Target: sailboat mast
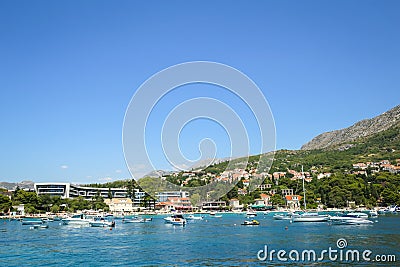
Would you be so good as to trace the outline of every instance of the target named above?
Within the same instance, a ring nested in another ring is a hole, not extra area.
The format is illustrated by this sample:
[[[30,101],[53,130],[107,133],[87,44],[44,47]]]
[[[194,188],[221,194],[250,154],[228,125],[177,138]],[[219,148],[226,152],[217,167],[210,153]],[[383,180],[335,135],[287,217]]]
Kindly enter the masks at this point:
[[[304,181],[304,177],[303,164],[302,167],[302,178],[303,182],[302,180],[303,190],[303,196],[304,210],[306,210],[306,197],[305,188]]]

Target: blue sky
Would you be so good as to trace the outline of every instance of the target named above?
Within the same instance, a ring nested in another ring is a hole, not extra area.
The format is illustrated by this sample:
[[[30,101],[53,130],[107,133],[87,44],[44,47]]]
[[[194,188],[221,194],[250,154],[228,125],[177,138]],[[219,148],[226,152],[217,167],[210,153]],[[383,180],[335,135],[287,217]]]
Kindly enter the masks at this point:
[[[0,116],[1,127],[0,150],[0,181],[20,181],[26,179],[37,181],[98,182],[129,177],[121,145],[122,125],[125,111],[136,89],[150,76],[167,67],[183,62],[199,60],[220,62],[231,66],[245,73],[260,87],[269,103],[275,119],[278,148],[296,149],[319,133],[346,127],[362,119],[373,117],[399,104],[400,94],[400,30],[400,1],[200,1],[194,4],[183,1],[25,1],[0,1]]]

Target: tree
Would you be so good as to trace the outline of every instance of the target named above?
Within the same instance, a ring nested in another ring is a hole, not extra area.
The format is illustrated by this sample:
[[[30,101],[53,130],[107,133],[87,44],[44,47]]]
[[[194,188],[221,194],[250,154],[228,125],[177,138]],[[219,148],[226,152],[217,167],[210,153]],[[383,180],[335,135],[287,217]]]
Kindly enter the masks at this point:
[[[109,188],[108,191],[108,198],[111,199],[112,199],[113,196],[112,195],[111,188]]]
[[[193,206],[197,206],[197,204],[199,204],[200,199],[200,195],[197,193],[193,194],[190,198],[191,203]]]
[[[8,196],[7,196],[0,194],[0,212],[8,212],[11,207],[12,207],[12,203]]]
[[[274,194],[270,199],[271,202],[273,206],[280,206],[285,204],[285,202],[283,198],[280,194]]]
[[[56,205],[53,205],[50,210],[52,213],[58,213],[60,210],[60,206]]]

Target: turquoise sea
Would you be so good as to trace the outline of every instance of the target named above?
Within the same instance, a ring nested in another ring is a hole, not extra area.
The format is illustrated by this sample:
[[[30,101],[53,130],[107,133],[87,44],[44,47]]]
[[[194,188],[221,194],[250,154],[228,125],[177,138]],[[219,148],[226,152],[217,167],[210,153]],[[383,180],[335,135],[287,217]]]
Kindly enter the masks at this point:
[[[31,229],[17,221],[0,220],[0,266],[272,266],[376,266],[400,266],[400,215],[387,215],[372,219],[376,223],[365,226],[333,225],[326,223],[293,223],[273,220],[271,214],[265,215],[261,213],[255,218],[260,222],[260,226],[245,226],[239,225],[246,219],[244,214],[223,214],[222,218],[213,218],[208,215],[201,221],[190,222],[184,227],[165,224],[162,216],[154,216],[153,221],[148,223],[124,224],[117,219],[115,229],[88,227],[75,227],[67,225],[60,225],[60,222],[49,222],[49,229]],[[350,262],[326,259],[319,261],[280,261],[276,257],[262,261],[256,257],[260,249],[262,257],[266,245],[269,250],[284,250],[288,253],[292,250],[314,250],[318,253],[323,250],[331,248],[340,251],[337,246],[337,239],[345,239],[347,246],[342,249],[343,254],[349,249],[361,251],[369,250],[373,253],[368,257],[373,259],[375,255],[395,255],[397,261],[385,263],[362,261]]]

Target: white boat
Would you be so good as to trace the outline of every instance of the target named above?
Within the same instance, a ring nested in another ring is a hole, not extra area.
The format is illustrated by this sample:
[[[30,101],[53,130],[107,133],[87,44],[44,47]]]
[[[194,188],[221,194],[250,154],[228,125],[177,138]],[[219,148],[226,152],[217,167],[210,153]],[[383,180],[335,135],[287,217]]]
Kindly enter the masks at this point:
[[[115,227],[115,221],[99,220],[93,220],[89,222],[89,225],[92,227]]]
[[[302,214],[293,214],[292,217],[292,222],[324,222],[328,221],[329,217],[328,215],[319,215],[318,213],[314,212],[306,212]],[[304,182],[305,176],[304,178],[303,165],[302,168],[302,178],[303,194],[304,210],[308,210],[306,208],[306,194]]]
[[[246,213],[246,216],[249,218],[256,217],[257,215],[257,213],[253,211],[250,211]]]
[[[296,214],[292,216],[292,221],[295,222],[325,222],[329,220],[329,216],[327,215],[320,215],[317,213],[305,212],[307,213],[300,214]]]
[[[292,214],[275,214],[273,217],[274,220],[291,220],[292,218]]]
[[[24,225],[40,225],[44,223],[44,221],[42,219],[38,218],[24,218],[23,220],[22,218],[21,224]]]
[[[35,224],[37,225],[32,225],[28,228],[33,229],[47,229],[48,227],[48,225],[46,224]]]
[[[122,219],[122,223],[142,223],[146,222],[146,220],[140,217],[134,217],[131,219],[125,219],[127,218]]]
[[[187,220],[203,220],[203,216],[195,216],[191,214],[191,216],[190,214],[187,218]]]
[[[85,214],[77,214],[79,215],[74,215],[71,217],[69,217],[62,219],[62,223],[68,225],[89,225],[89,223],[94,220],[92,220],[88,218],[87,217]]]
[[[348,213],[344,216],[350,217],[357,218],[362,218],[366,219],[368,218],[368,214],[360,212],[350,212],[352,213]]]
[[[369,214],[371,217],[377,217],[378,216],[378,212],[374,210],[371,210]]]
[[[331,219],[332,223],[336,224],[347,225],[370,225],[374,222],[367,219],[359,218],[341,217],[331,217]]]
[[[164,218],[164,222],[167,223],[169,223],[175,225],[186,225],[186,219],[180,214],[174,214],[168,217]]]
[[[212,212],[209,214],[211,216],[209,217],[220,218],[222,217],[222,215],[218,215],[214,212]]]

